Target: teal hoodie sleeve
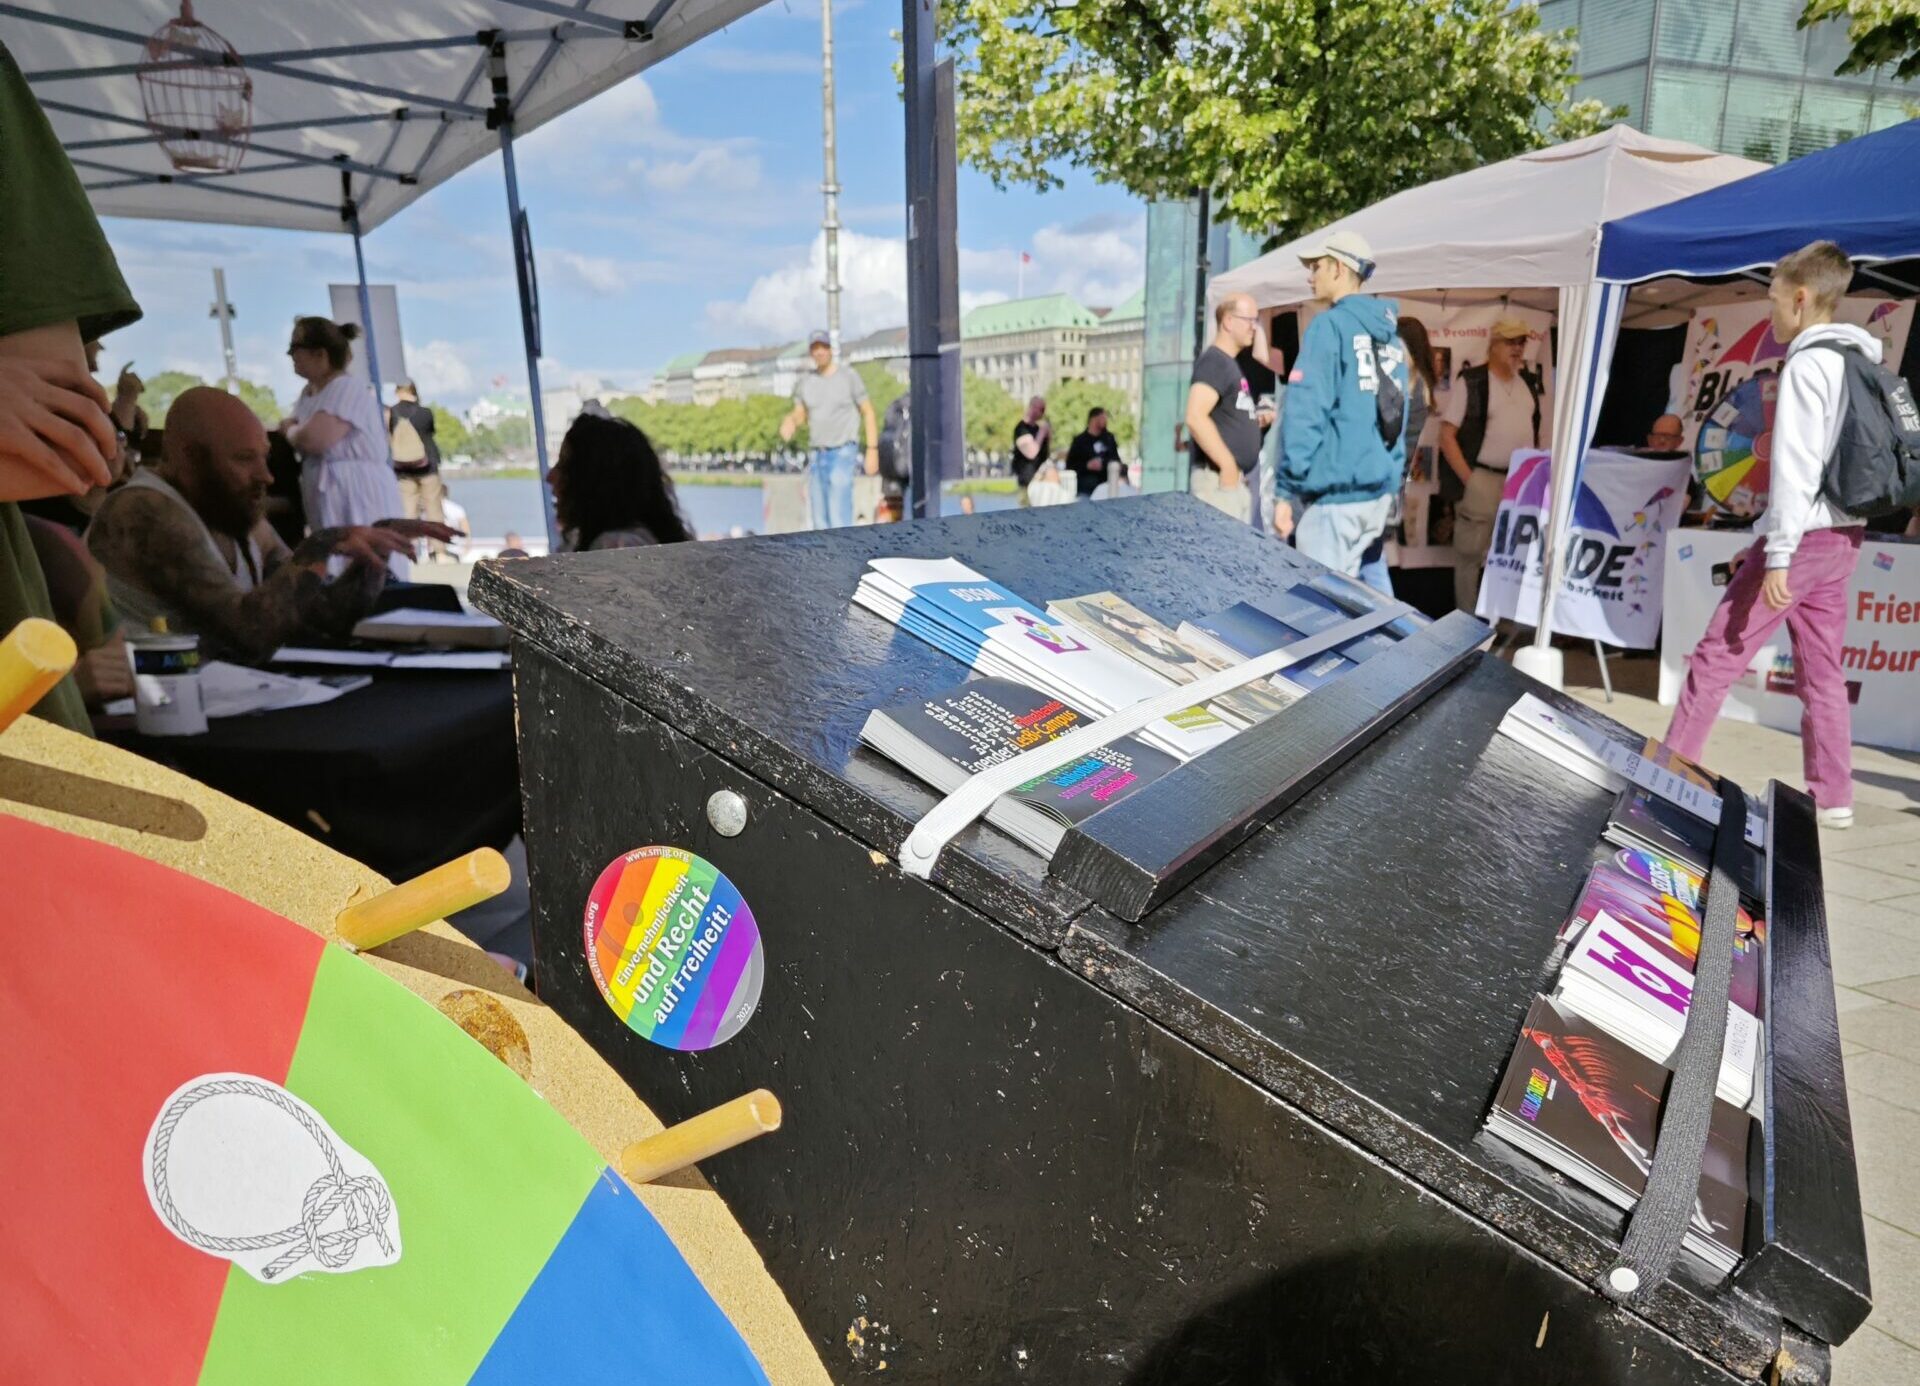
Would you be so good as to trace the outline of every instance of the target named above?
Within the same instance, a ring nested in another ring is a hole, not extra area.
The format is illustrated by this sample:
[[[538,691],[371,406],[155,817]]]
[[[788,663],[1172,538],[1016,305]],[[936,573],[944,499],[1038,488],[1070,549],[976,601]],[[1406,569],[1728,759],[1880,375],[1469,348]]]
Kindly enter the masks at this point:
[[[1297,360],[1288,377],[1288,387],[1282,419],[1282,454],[1276,481],[1276,495],[1299,498],[1319,456],[1331,441],[1331,413],[1337,394],[1341,358],[1339,334],[1331,311],[1318,314],[1303,334]]]

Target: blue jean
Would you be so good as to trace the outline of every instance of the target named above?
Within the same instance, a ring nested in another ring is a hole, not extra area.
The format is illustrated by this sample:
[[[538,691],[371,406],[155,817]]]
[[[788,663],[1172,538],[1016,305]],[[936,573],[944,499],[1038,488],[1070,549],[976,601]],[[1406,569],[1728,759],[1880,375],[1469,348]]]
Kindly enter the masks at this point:
[[[1369,545],[1362,557],[1358,577],[1366,585],[1391,598],[1394,594],[1389,568],[1384,557],[1385,537],[1384,533]]]
[[[1316,503],[1308,506],[1298,520],[1293,540],[1299,552],[1348,577],[1361,578],[1363,561],[1373,543],[1384,535],[1393,498],[1388,494],[1371,500],[1348,503]]]
[[[860,459],[860,449],[855,441],[832,447],[813,449],[807,476],[811,523],[814,529],[850,526],[853,522],[853,492],[854,478]]]

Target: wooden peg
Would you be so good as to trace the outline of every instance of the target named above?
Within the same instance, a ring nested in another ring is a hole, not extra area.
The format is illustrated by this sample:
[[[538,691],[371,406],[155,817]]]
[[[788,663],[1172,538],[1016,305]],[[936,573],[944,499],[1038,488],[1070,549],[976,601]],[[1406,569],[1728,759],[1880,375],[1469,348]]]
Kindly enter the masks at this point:
[[[619,1158],[620,1171],[635,1183],[650,1183],[780,1127],[782,1119],[781,1105],[772,1092],[760,1088],[627,1146]]]
[[[77,650],[73,639],[58,625],[42,618],[30,617],[20,622],[0,642],[0,731],[4,731],[19,716],[34,706],[76,664]]]
[[[342,910],[335,919],[335,931],[343,943],[354,952],[373,948],[501,893],[510,884],[511,871],[504,857],[494,849],[482,848]]]

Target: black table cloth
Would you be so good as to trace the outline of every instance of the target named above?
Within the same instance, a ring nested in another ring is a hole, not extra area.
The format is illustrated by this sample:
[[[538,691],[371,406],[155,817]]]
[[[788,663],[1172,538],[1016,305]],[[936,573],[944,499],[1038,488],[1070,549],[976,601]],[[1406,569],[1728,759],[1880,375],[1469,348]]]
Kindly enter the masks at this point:
[[[203,736],[142,737],[130,717],[102,719],[95,726],[103,739],[176,769],[310,835],[394,879],[404,879],[480,846],[503,846],[520,828],[520,806],[510,675],[505,672],[371,670],[372,683],[321,705],[215,720]]]

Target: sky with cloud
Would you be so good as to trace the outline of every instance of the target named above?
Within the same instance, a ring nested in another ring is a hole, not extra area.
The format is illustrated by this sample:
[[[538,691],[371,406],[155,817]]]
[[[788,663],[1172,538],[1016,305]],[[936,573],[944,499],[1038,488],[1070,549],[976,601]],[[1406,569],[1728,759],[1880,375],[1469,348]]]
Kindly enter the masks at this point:
[[[588,375],[613,388],[634,388],[679,351],[788,342],[824,322],[818,7],[803,0],[777,1],[521,140],[518,172],[536,243],[544,332],[543,381],[549,388]],[[219,375],[219,330],[210,315],[213,267],[225,269],[241,374],[271,384],[285,404],[298,388],[283,354],[292,317],[327,311],[327,284],[353,280],[352,242],[343,236],[112,219],[105,226],[147,317],[106,342],[105,369],[130,359],[143,375],[174,368]],[[365,238],[370,280],[397,285],[409,368],[426,396],[462,408],[499,380],[523,390],[525,374],[499,161],[491,157],[443,185]],[[835,6],[842,234],[843,332],[848,337],[905,322],[903,113],[892,71],[900,13],[892,4],[853,0]],[[1026,250],[1025,292],[1067,292],[1094,306],[1115,304],[1143,282],[1144,212],[1126,193],[1071,173],[1063,190],[1003,190],[962,168],[959,186],[960,281],[965,306],[1015,295]]]

